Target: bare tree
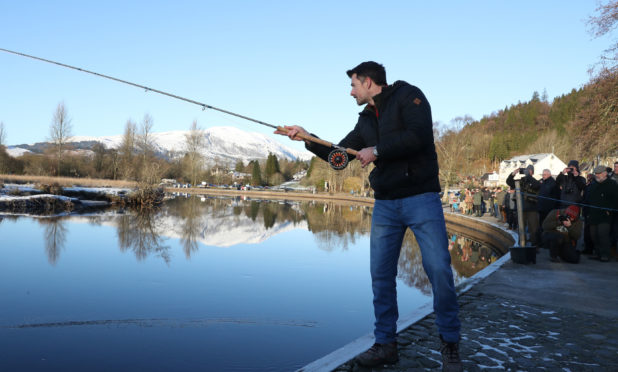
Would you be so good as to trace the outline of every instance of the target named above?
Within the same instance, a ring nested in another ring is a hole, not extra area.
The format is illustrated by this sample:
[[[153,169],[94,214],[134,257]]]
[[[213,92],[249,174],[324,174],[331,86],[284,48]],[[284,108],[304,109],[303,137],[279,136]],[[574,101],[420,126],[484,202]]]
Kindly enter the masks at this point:
[[[203,167],[203,157],[202,152],[205,143],[204,136],[204,131],[197,125],[197,121],[194,119],[189,132],[185,136],[186,142],[185,142],[187,162],[187,172],[192,184],[196,186],[198,177]]]
[[[152,132],[153,120],[149,114],[145,114],[141,124],[139,135],[137,137],[137,147],[140,153],[140,159],[139,168],[140,172],[139,177],[139,181],[148,184],[154,184],[158,181],[159,175],[159,165],[154,158],[154,140]]]
[[[600,15],[592,16],[588,19],[589,32],[596,38],[603,36],[610,33],[618,27],[618,1],[614,0],[613,1],[609,1],[605,4],[600,4],[596,10]],[[618,41],[614,41],[601,57],[600,65],[602,70],[600,74],[611,72],[616,72],[618,65]]]
[[[120,173],[122,178],[127,180],[135,177],[134,157],[136,152],[136,138],[137,126],[130,118],[125,125],[125,129],[119,149],[119,153],[120,157],[119,161],[120,165]]]
[[[4,123],[0,121],[0,147],[5,145],[6,137],[6,131]]]
[[[138,148],[141,154],[144,159],[151,155],[154,149],[154,145],[152,135],[153,119],[149,114],[145,114],[140,127],[140,132],[138,138],[137,137],[138,143],[137,141]]]
[[[71,120],[68,115],[64,102],[59,103],[53,116],[53,119],[50,128],[50,140],[53,144],[57,167],[56,171],[56,175],[60,175],[60,168],[64,150],[72,135],[71,133],[72,129]]]
[[[0,121],[0,173],[5,173],[7,170],[7,165],[5,160],[5,156],[3,156],[4,149],[6,137],[6,133],[4,124],[5,123]]]

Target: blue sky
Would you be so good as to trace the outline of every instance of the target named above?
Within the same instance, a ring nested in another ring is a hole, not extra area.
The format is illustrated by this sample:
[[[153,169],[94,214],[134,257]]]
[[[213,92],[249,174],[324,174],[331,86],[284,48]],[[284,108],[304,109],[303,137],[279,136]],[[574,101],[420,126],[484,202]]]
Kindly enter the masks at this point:
[[[403,79],[421,88],[431,103],[434,121],[448,123],[456,116],[471,115],[475,120],[514,103],[531,99],[533,92],[546,90],[550,100],[590,81],[587,71],[610,43],[609,38],[591,39],[585,21],[596,12],[596,0],[564,1],[326,1],[29,1],[0,1],[0,47],[69,64],[183,96],[273,124],[298,124],[325,139],[337,142],[353,127],[360,109],[350,95],[350,82],[344,71],[365,60],[375,60],[385,65],[389,82]],[[0,121],[4,122],[8,145],[46,141],[55,108],[62,100],[72,120],[73,135],[101,136],[122,134],[127,119],[140,122],[145,114],[153,116],[153,131],[187,130],[195,119],[202,128],[227,125],[268,134],[273,130],[253,123],[153,93],[83,73],[0,52]],[[301,148],[284,137],[271,135],[283,143]]]

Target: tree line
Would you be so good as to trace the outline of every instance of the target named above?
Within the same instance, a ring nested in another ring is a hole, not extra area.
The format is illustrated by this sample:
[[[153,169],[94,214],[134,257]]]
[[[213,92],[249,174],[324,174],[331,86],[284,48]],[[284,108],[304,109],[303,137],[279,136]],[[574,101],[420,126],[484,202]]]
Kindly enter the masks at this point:
[[[95,143],[87,153],[74,151],[72,142],[72,125],[66,105],[61,101],[53,114],[48,140],[49,144],[41,153],[28,153],[16,158],[9,156],[5,148],[6,128],[4,123],[0,121],[0,174],[11,174],[43,176],[58,176],[135,181],[150,185],[160,183],[162,178],[175,179],[179,182],[196,185],[202,182],[225,184],[241,183],[255,185],[275,185],[291,179],[294,174],[308,166],[305,162],[279,159],[272,152],[265,160],[254,160],[245,165],[240,159],[232,169],[225,162],[214,159],[206,159],[203,154],[205,147],[204,131],[194,120],[185,136],[184,148],[178,153],[157,154],[153,133],[154,119],[147,113],[139,123],[130,119],[126,122],[120,145],[116,148],[106,148],[102,143]],[[235,177],[230,171],[236,171],[242,177]],[[207,166],[209,160],[214,160],[214,166]]]

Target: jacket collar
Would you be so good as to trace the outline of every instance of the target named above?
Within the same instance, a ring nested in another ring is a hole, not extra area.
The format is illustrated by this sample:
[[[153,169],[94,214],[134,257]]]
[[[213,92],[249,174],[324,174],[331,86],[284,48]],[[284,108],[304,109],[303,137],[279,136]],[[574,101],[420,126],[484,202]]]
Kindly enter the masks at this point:
[[[394,83],[383,88],[381,92],[373,97],[373,100],[379,112],[383,109],[384,105],[393,94],[394,92],[407,83],[399,80]]]

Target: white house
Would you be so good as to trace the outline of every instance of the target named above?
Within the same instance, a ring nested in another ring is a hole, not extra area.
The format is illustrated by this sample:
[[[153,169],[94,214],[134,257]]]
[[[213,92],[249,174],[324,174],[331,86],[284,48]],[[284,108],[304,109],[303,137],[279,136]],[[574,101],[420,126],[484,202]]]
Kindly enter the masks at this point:
[[[499,175],[499,184],[506,185],[506,180],[510,173],[519,168],[525,168],[529,165],[534,165],[534,176],[537,180],[542,178],[542,173],[544,169],[549,169],[552,175],[555,177],[566,168],[566,164],[555,155],[552,153],[546,153],[544,154],[536,154],[516,156],[510,159],[502,161],[500,164]]]
[[[492,173],[488,173],[484,175],[481,179],[483,180],[483,185],[486,187],[495,187],[499,185],[499,175],[495,171]]]

